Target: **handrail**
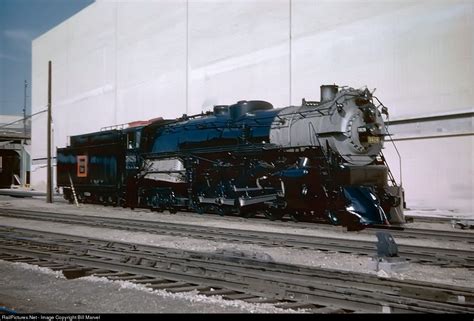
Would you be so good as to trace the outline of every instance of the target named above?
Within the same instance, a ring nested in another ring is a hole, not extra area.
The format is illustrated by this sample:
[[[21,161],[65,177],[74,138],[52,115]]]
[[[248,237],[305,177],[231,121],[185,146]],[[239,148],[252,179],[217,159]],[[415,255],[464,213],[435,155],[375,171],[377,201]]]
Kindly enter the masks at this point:
[[[380,157],[381,157],[384,164],[385,165],[386,165],[388,171],[388,175],[391,182],[392,182],[393,186],[397,186],[397,184],[394,177],[392,172],[391,171],[385,158],[382,151],[380,153]]]
[[[402,186],[402,163],[401,156],[395,144],[391,135],[388,130],[388,124],[390,123],[388,113],[387,114],[387,119],[385,129],[386,132],[388,137],[389,137],[391,142],[393,145],[398,157],[399,161],[399,162],[400,184],[398,185]],[[377,108],[381,106],[384,108],[388,108],[375,96],[371,96],[374,98],[378,101],[379,105]],[[382,156],[384,160],[385,163],[385,158]],[[389,168],[388,164],[387,163],[387,168]],[[383,156],[382,152],[381,153]]]
[[[398,157],[399,163],[400,182],[400,184],[398,185],[402,186],[402,163],[401,156],[396,146],[396,145],[393,140],[391,135],[388,131],[386,128],[386,130],[387,134],[390,139],[390,140],[393,145]],[[388,168],[388,163],[387,166]]]
[[[128,123],[124,123],[126,124],[120,124],[107,126],[101,127],[100,131],[104,131],[118,129],[124,129],[127,125],[128,127]]]

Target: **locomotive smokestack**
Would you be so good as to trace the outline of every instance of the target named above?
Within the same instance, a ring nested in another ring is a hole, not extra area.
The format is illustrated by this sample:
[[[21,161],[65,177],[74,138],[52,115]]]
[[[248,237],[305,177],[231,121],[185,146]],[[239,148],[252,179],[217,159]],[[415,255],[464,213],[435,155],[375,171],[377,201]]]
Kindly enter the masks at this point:
[[[321,85],[320,88],[320,92],[321,96],[320,101],[322,103],[333,100],[335,97],[338,91],[338,86],[336,85]]]

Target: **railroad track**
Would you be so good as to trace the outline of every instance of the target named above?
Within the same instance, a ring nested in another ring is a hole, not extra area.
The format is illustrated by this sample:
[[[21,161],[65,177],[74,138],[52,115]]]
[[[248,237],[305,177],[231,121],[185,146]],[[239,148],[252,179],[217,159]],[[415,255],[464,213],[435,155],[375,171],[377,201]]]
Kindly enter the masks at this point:
[[[0,209],[0,216],[10,217],[70,224],[74,224],[139,232],[143,232],[164,235],[170,235],[212,240],[217,242],[242,243],[247,243],[259,245],[266,247],[287,247],[299,249],[307,249],[323,251],[330,251],[363,255],[374,255],[376,251],[376,243],[371,241],[324,237],[257,231],[250,231],[235,229],[160,222],[117,218],[111,218],[92,216],[6,209]],[[426,264],[433,264],[452,267],[461,267],[474,268],[474,250],[465,250],[398,244],[399,255],[411,262]],[[460,232],[447,233],[450,238],[463,242],[472,243],[472,233]],[[432,230],[424,230],[419,234],[424,238],[430,237]],[[393,236],[406,231],[389,231]],[[376,231],[370,231],[366,233],[373,233]],[[416,234],[413,230],[411,235]],[[456,238],[455,234],[460,234]]]
[[[441,241],[470,243],[474,245],[474,231],[466,230],[442,230],[407,227],[408,223],[405,227],[396,226],[390,227],[381,226],[369,227],[363,230],[349,233],[354,234],[365,234],[374,235],[380,231],[387,231],[395,237],[414,239],[420,239]],[[212,214],[202,214],[201,217],[209,216],[212,219],[218,219],[220,221],[232,223],[246,221],[256,225],[294,228],[295,227],[303,229],[328,231],[335,232],[339,232],[343,231],[342,227],[330,225],[325,222],[318,223],[296,222],[289,219],[285,219],[281,221],[271,221],[263,217],[258,216],[250,218],[244,218],[233,216],[227,216],[223,217]],[[50,212],[25,210],[21,209],[8,209],[0,208],[0,216],[8,216],[32,213],[33,217],[37,214],[49,213],[54,214]],[[442,218],[438,221],[444,223],[451,225],[453,219]],[[130,213],[129,209],[116,208],[115,210],[120,213]],[[135,212],[149,213],[149,210],[140,209],[136,209]],[[61,216],[74,214],[53,213]],[[179,212],[185,216],[188,212]],[[423,220],[423,222],[431,222],[428,220]]]
[[[442,313],[474,313],[474,289],[454,286],[403,280],[392,280],[366,274],[276,263],[269,258],[244,255],[240,252],[224,251],[212,253],[179,250],[118,242],[16,228],[0,227],[0,259],[40,265],[63,271],[65,277],[77,277],[89,275],[103,276],[113,280],[126,280],[144,285],[153,289],[165,289],[171,292],[184,292],[195,290],[204,295],[222,295],[225,299],[243,300],[247,302],[271,303],[280,308],[304,308],[316,313],[403,312]]]
[[[462,231],[458,230],[454,231],[417,228],[409,227],[409,223],[404,226],[372,226],[360,231],[350,233],[369,234],[374,235],[379,231],[389,231],[393,236],[416,239],[424,239],[454,242],[462,242],[474,244],[474,231]],[[322,220],[317,223],[312,223],[300,221],[296,222],[289,218],[284,218],[278,221],[270,221],[262,215],[257,215],[250,218],[244,218],[236,216],[220,216],[204,213],[203,217],[208,216],[214,220],[218,217],[219,221],[229,222],[230,225],[232,222],[251,221],[255,224],[266,226],[291,227],[296,227],[304,229],[331,231],[341,231],[342,226],[334,226]],[[446,225],[452,226],[453,218],[435,217],[422,217],[406,215],[407,221],[413,222],[442,223]],[[115,210],[119,212],[130,213],[129,209],[116,208]],[[134,209],[137,212],[149,213],[149,210],[143,209]],[[195,216],[195,212],[179,212],[185,215],[191,213]]]
[[[459,218],[452,217],[432,216],[425,216],[409,215],[405,215],[405,218],[407,222],[415,222],[436,223],[449,223],[453,220],[459,220]]]

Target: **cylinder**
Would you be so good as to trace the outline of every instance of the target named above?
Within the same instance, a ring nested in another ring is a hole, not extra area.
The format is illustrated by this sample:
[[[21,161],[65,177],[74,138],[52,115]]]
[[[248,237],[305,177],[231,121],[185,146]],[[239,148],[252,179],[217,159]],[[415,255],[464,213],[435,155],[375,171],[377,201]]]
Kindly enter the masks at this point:
[[[338,86],[336,85],[321,85],[320,88],[321,99],[320,100],[322,103],[325,102],[333,100],[338,92]]]

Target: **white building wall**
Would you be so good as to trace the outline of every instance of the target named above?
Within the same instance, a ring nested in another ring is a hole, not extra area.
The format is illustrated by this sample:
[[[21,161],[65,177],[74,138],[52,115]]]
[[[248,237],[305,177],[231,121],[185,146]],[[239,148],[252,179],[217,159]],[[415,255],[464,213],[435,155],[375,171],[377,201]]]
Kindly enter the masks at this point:
[[[209,110],[213,104],[229,104],[239,100],[261,99],[269,101],[278,107],[301,103],[301,98],[319,100],[319,85],[333,83],[355,87],[377,88],[376,94],[390,110],[392,120],[434,114],[472,111],[474,74],[473,65],[474,2],[470,1],[397,0],[391,1],[252,0],[232,1],[150,1],[98,1],[34,41],[33,45],[32,98],[33,113],[43,110],[47,102],[47,61],[53,61],[53,97],[54,147],[66,146],[68,136],[99,130],[101,127],[158,117],[170,118]],[[403,176],[408,205],[468,211],[472,211],[473,188],[472,169],[472,125],[466,137],[414,139],[399,141],[403,159]],[[32,183],[37,188],[45,188],[45,113],[34,116],[32,129],[33,153]],[[386,152],[390,163],[398,163],[388,145]],[[462,160],[456,163],[452,153],[460,152]],[[432,188],[435,179],[438,187]]]
[[[472,207],[474,198],[473,183],[474,179],[473,164],[474,136],[443,137],[413,140],[396,141],[397,148],[402,156],[402,176],[407,202],[407,207],[421,209],[445,209],[472,213]],[[394,173],[399,180],[398,158],[388,143],[385,154]]]

